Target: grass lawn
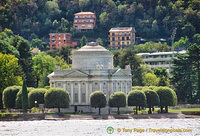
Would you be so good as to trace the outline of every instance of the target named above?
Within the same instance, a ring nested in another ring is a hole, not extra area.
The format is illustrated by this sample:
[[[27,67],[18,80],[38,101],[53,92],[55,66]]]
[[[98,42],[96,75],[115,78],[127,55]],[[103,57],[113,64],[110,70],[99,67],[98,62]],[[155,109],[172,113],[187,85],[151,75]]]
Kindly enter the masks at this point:
[[[200,113],[200,108],[182,108],[180,109],[169,109],[169,112],[173,112],[180,113],[183,111],[199,111]]]

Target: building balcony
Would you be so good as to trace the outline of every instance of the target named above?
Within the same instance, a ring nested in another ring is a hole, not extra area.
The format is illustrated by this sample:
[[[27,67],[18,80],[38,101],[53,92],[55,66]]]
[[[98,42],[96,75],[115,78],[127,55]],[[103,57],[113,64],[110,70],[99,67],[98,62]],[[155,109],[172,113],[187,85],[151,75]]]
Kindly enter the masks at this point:
[[[151,62],[164,61],[170,61],[171,59],[171,57],[167,57],[169,58],[144,58],[146,59],[142,58],[141,59],[146,62]]]
[[[149,65],[151,69],[152,68],[169,68],[173,65],[169,64],[163,64],[161,65]]]
[[[97,19],[94,17],[77,17],[79,18],[75,17],[75,19]]]
[[[96,23],[94,22],[74,22],[74,24],[90,24],[94,25]]]

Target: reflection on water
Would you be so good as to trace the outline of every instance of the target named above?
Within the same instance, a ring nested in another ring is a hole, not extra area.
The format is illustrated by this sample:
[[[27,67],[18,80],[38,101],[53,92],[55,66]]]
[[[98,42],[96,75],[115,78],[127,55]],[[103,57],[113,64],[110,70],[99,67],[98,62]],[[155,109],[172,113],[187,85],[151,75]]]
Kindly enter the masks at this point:
[[[48,121],[44,120],[40,121],[10,121],[0,122],[0,136],[96,136],[119,135],[124,136],[122,135],[135,136],[154,136],[158,135],[167,136],[191,136],[200,135],[200,118],[196,119],[144,119],[110,120],[75,120],[53,121]],[[189,132],[153,132],[154,131],[161,131],[161,129],[164,130],[174,131],[181,130],[181,131],[185,130],[189,130]],[[109,128],[109,133],[113,134],[108,134],[107,129],[109,127],[114,129],[113,133]]]

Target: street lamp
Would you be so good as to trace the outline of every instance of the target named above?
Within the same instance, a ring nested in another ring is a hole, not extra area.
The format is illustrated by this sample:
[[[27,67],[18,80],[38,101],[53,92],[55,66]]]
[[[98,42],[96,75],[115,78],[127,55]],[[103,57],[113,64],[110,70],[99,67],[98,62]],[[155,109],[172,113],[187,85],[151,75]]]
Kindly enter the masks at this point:
[[[36,108],[37,102],[38,101],[34,101],[35,105]]]

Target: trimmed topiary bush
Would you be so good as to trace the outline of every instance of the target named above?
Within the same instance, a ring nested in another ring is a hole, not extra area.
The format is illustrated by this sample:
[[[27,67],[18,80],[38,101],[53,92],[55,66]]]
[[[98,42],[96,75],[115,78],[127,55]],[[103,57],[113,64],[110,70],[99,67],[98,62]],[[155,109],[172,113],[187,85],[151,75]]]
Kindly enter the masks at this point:
[[[3,95],[3,103],[6,109],[7,108],[15,108],[15,101],[17,93],[18,93],[21,88],[21,86],[9,86],[11,87],[7,87],[5,90],[4,88]]]
[[[22,89],[20,89],[20,90],[17,94],[15,102],[16,106],[16,108],[21,109],[22,109]],[[36,88],[28,87],[27,89],[28,93],[32,91],[32,90]]]
[[[25,79],[23,82],[22,91],[22,106],[23,112],[25,112],[26,114],[28,107],[28,94],[27,87]]]
[[[38,104],[44,104],[44,95],[47,91],[47,89],[39,88],[35,89],[33,89],[28,95],[29,107],[31,108],[37,106],[38,106]],[[35,105],[35,100],[36,102],[37,100],[37,105]]]
[[[58,112],[60,112],[60,108],[68,108],[69,106],[70,100],[69,93],[65,90],[62,88],[52,88],[46,92],[44,96],[45,103],[45,107],[50,108],[58,108]]]
[[[99,108],[99,116],[100,114],[100,109],[106,106],[106,98],[103,92],[99,91],[94,91],[96,92],[91,93],[90,98],[91,106],[97,108]]]
[[[147,90],[144,90],[145,96],[146,94],[147,102],[147,107],[149,108],[149,112],[147,113],[151,114],[152,113],[151,108],[153,108],[153,106],[159,106],[159,98],[158,94],[154,91],[149,89],[145,89]]]
[[[137,110],[137,106],[140,106],[145,107],[147,102],[145,93],[142,91],[136,90],[132,90],[134,91],[129,92],[128,97],[128,106],[136,106],[136,115],[138,113]]]
[[[159,96],[161,109],[161,112],[163,112],[163,108],[165,105],[165,112],[168,112],[168,106],[175,106],[177,103],[177,97],[175,91],[174,92],[171,88],[167,87],[159,87],[155,89],[155,90]]]
[[[120,114],[119,109],[121,107],[125,107],[126,105],[126,94],[124,92],[118,91],[120,92],[114,92],[116,93],[112,94],[111,95],[109,98],[109,106],[112,107],[117,107],[118,109],[118,114]]]

